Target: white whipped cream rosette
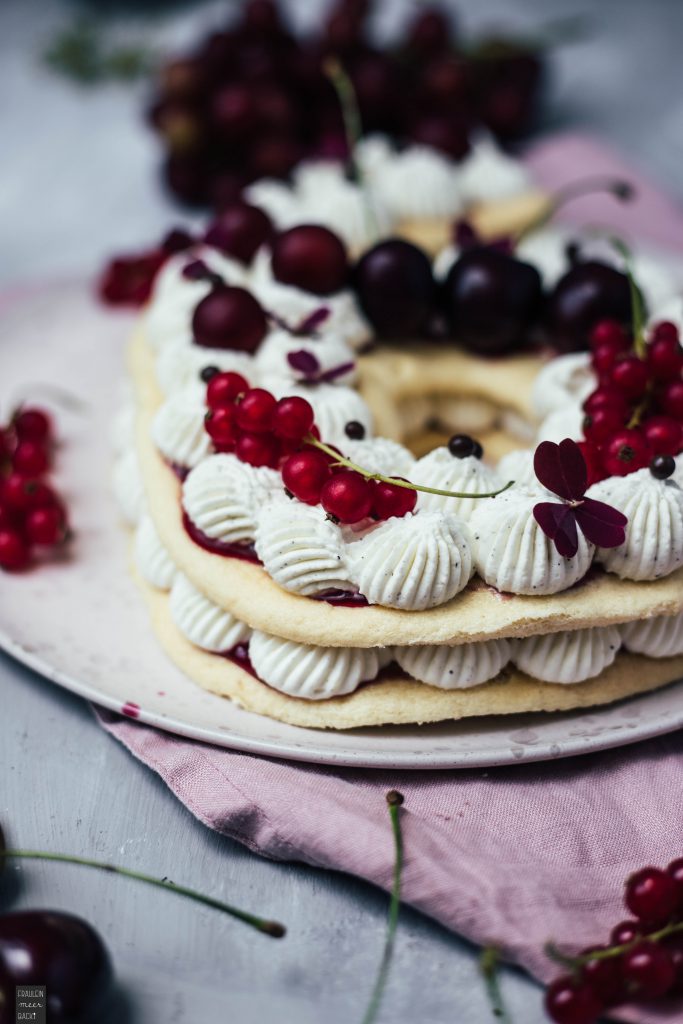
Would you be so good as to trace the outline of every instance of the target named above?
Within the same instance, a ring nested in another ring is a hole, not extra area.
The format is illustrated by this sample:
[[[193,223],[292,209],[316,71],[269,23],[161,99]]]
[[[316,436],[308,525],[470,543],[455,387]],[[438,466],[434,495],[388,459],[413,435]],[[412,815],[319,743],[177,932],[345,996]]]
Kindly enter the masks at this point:
[[[569,588],[585,575],[592,561],[594,546],[587,541],[582,532],[578,531],[578,549],[573,557],[562,556],[534,518],[533,511],[541,496],[517,486],[495,497],[478,500],[469,520],[476,569],[481,577],[489,584],[504,592],[531,595],[553,594]]]
[[[533,678],[552,683],[565,684],[578,683],[598,675],[614,661],[621,645],[621,636],[618,628],[612,626],[568,631],[540,636],[534,636],[515,641],[512,648],[512,659],[519,668]]]
[[[625,542],[618,547],[607,549],[599,548],[596,557],[607,570],[623,578],[637,580],[653,580],[670,574],[683,564],[683,491],[673,479],[657,480],[647,467],[623,477],[610,477],[592,486],[586,495],[604,502],[621,511],[628,519]]]
[[[392,218],[386,206],[384,195],[369,189],[363,180],[356,182],[349,180],[343,164],[324,161],[316,161],[300,165],[295,174],[295,188],[300,204],[302,222],[324,225],[336,233],[353,253],[359,253],[368,248],[380,239],[391,234]]]
[[[412,483],[441,490],[471,494],[489,493],[500,488],[501,484],[498,473],[474,456],[459,458],[453,456],[446,446],[435,449],[416,461],[410,477]],[[483,499],[471,498],[455,498],[424,492],[418,492],[418,508],[451,512],[468,521],[478,502]]]
[[[558,443],[567,438],[578,441],[583,439],[583,426],[585,415],[580,403],[576,402],[575,404],[568,404],[549,414],[541,423],[536,434],[536,442],[547,441]]]
[[[206,411],[203,390],[194,386],[168,396],[156,412],[152,424],[151,431],[154,442],[161,453],[168,462],[179,467],[192,468],[198,465],[212,450],[211,439],[205,429],[205,417]]]
[[[367,649],[308,646],[281,639],[255,630],[249,646],[250,661],[259,678],[274,688],[291,696],[311,700],[322,700],[351,693],[363,682],[370,681],[376,677],[383,663],[383,652],[376,648]]]
[[[254,357],[247,353],[229,349],[206,348],[193,343],[191,339],[177,339],[161,349],[155,364],[157,381],[162,391],[167,395],[198,385],[205,389],[206,384],[202,383],[201,372],[207,367],[214,367],[223,372],[228,371],[239,373],[251,383],[255,376],[256,366]]]
[[[667,616],[658,616],[628,623],[621,627],[621,634],[625,648],[630,651],[655,658],[671,657],[683,654],[683,611],[677,615]]]
[[[421,682],[444,689],[461,689],[479,685],[496,677],[510,660],[510,642],[504,638],[481,642],[451,646],[438,645],[395,647],[395,656],[400,667],[413,678]]]
[[[280,473],[266,467],[254,467],[241,461],[234,454],[212,454],[189,473],[183,485],[182,498],[183,508],[193,525],[209,538],[225,543],[248,543],[255,539],[259,509],[275,495],[283,493]]]
[[[277,179],[263,178],[247,186],[243,194],[249,203],[258,207],[267,213],[275,226],[281,230],[294,226],[302,222],[302,214],[300,201],[291,186]]]
[[[454,514],[427,511],[394,518],[368,530],[364,536],[348,545],[347,556],[351,578],[369,603],[409,610],[424,610],[447,602],[466,586],[472,574],[472,559],[469,535],[466,524]]]
[[[352,348],[332,332],[326,332],[318,336],[298,336],[284,329],[276,328],[265,338],[256,355],[255,361],[256,371],[262,381],[280,380],[282,384],[313,383],[320,382],[347,386],[353,383],[357,376],[357,367],[355,354]]]
[[[329,520],[321,506],[309,506],[295,500],[284,499],[264,507],[259,515],[255,538],[256,552],[264,567],[273,580],[286,590],[307,596],[313,596],[329,590],[351,591],[355,588],[349,577],[344,540],[341,529]]]
[[[144,514],[141,519],[136,530],[134,547],[136,564],[139,572],[148,583],[160,590],[169,590],[174,582],[177,572],[176,568],[168,552],[162,544],[150,515]]]
[[[385,205],[393,221],[440,218],[455,218],[463,209],[464,201],[459,172],[455,163],[430,147],[415,145],[396,153],[393,159],[377,166],[372,176],[373,190]]]
[[[399,443],[383,437],[370,437],[359,440],[353,440],[346,437],[343,442],[342,449],[344,455],[357,465],[361,466],[370,473],[375,473],[390,477],[409,479],[413,482],[413,474],[416,461],[412,453],[405,447]]]
[[[490,134],[481,134],[474,141],[469,152],[458,166],[459,183],[462,194],[467,203],[504,199],[528,190],[532,185],[532,178],[522,163],[502,151]]]
[[[185,576],[179,573],[176,577],[171,588],[169,606],[171,616],[176,626],[190,642],[204,650],[216,653],[228,653],[240,644],[246,643],[250,639],[251,631],[247,625],[239,621],[201,594]]]
[[[581,406],[598,384],[591,366],[590,353],[571,353],[553,358],[542,367],[535,379],[532,390],[532,403],[535,414],[542,420],[557,411],[569,407]]]
[[[118,506],[125,521],[131,525],[137,525],[145,509],[145,497],[144,486],[137,456],[135,450],[131,449],[116,459],[113,470],[113,489]]]

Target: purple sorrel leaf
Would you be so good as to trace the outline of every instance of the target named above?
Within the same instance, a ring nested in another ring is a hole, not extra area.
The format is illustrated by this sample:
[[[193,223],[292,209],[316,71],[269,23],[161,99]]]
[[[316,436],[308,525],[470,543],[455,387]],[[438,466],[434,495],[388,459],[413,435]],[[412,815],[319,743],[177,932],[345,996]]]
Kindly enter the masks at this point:
[[[605,548],[612,548],[620,546],[625,540],[625,530],[628,520],[620,511],[605,503],[587,497],[575,510],[577,523],[587,539],[597,546]]]
[[[306,335],[315,333],[319,326],[327,320],[331,314],[330,308],[323,306],[316,309],[305,317],[300,322],[293,332],[298,335]]]
[[[548,502],[536,503],[533,509],[533,514],[536,521],[548,538],[553,541],[559,554],[568,558],[574,556],[578,549],[578,535],[574,508],[564,504]]]
[[[537,477],[544,486],[565,500],[576,501],[582,498],[587,486],[587,467],[581,450],[574,440],[564,439],[559,445],[549,441],[544,441],[539,444],[534,455],[534,470]]]
[[[211,273],[205,262],[197,258],[186,264],[182,271],[182,276],[189,280],[200,280],[207,279]]]
[[[307,379],[316,378],[320,370],[320,363],[314,354],[303,349],[288,353],[287,360],[291,367]]]
[[[329,383],[353,370],[355,366],[355,362],[351,361],[350,362],[344,363],[330,369],[319,375],[319,381]]]

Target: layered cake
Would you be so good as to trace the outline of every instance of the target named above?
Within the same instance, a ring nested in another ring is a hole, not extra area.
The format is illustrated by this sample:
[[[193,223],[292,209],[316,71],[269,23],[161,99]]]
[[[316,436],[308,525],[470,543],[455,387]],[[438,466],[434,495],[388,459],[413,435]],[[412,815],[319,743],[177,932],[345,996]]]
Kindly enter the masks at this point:
[[[350,181],[339,164],[304,165],[289,186],[264,181],[249,188],[248,204],[230,209],[165,263],[128,351],[129,394],[114,426],[116,491],[125,520],[135,531],[133,570],[146,596],[156,634],[171,658],[195,682],[254,711],[301,726],[341,728],[598,705],[658,687],[683,675],[683,383],[677,284],[663,267],[580,240],[578,246],[556,227],[520,232],[553,205],[503,156],[497,168],[509,176],[509,197],[469,193],[458,207],[454,184],[468,169],[443,162],[444,177],[430,179],[424,152],[392,154],[384,141],[368,139],[358,158],[365,167],[362,183]],[[499,156],[488,142],[480,158],[494,167]],[[507,222],[501,234],[495,203],[503,199]],[[467,210],[469,220],[445,232]]]

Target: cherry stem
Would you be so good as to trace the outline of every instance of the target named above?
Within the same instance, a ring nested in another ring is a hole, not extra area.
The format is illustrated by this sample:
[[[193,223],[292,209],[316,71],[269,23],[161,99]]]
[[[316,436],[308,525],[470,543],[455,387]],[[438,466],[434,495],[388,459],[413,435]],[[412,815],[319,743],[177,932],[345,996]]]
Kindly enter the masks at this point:
[[[390,790],[386,796],[392,828],[394,847],[394,867],[391,897],[384,948],[372,994],[361,1024],[374,1024],[384,992],[392,959],[400,907],[401,885],[403,862],[403,845],[399,810],[404,801],[403,795],[395,790]]]
[[[461,499],[468,498],[474,499],[495,497],[504,492],[514,485],[515,481],[511,480],[499,489],[491,492],[474,493],[449,491],[417,484],[398,478],[389,477],[366,470],[319,440],[312,434],[308,434],[304,439],[305,443],[317,448],[335,459],[335,465],[348,468],[358,473],[367,479],[374,480],[403,488],[436,495]]]
[[[559,210],[572,200],[590,195],[604,193],[610,194],[622,202],[630,200],[633,196],[635,191],[632,185],[625,180],[599,176],[592,176],[569,184],[558,190],[549,200],[545,209],[518,233],[515,240],[517,244],[523,239],[543,227],[556,215]]]
[[[546,955],[551,959],[562,966],[576,971],[593,960],[607,960],[627,952],[643,941],[647,941],[656,943],[669,936],[683,931],[683,922],[673,922],[654,932],[643,936],[637,936],[629,942],[573,957],[566,955],[551,942],[546,944],[545,949]]]
[[[479,968],[483,978],[493,1014],[503,1024],[511,1024],[511,1020],[503,1000],[499,982],[498,967],[500,960],[500,954],[497,948],[492,946],[487,946],[482,950],[479,960]]]
[[[630,292],[632,316],[632,324],[635,352],[641,359],[646,357],[647,351],[644,333],[645,319],[645,312],[642,294],[636,283],[633,265],[633,258],[631,250],[622,239],[612,236],[609,240],[614,249],[621,255],[624,261],[624,269],[628,280]]]
[[[19,859],[47,861],[73,864],[100,870],[143,882],[150,885],[170,891],[204,905],[221,911],[247,924],[261,932],[274,938],[282,938],[286,933],[285,927],[278,922],[264,919],[241,910],[226,903],[185,887],[122,867],[104,862],[63,854],[41,851],[6,849],[0,848],[0,863],[5,859]]]

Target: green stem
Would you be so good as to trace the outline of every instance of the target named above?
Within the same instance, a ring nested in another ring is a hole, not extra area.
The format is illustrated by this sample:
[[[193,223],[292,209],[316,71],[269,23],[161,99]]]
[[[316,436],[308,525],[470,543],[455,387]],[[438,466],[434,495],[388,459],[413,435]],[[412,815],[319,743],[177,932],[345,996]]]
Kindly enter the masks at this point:
[[[100,870],[139,881],[183,896],[208,907],[219,910],[274,938],[282,938],[286,932],[285,927],[278,922],[264,919],[241,910],[221,901],[182,886],[109,863],[68,855],[41,851],[6,849],[0,849],[0,862],[6,859],[19,859],[47,861],[73,864]]]
[[[479,959],[479,967],[484,980],[493,1014],[503,1024],[512,1024],[511,1019],[504,1004],[500,988],[498,975],[499,953],[495,947],[488,946],[483,949]]]
[[[555,216],[560,209],[572,200],[597,193],[607,193],[622,201],[626,201],[632,198],[634,191],[633,187],[627,181],[601,176],[593,176],[569,184],[560,189],[549,199],[546,209],[523,228],[515,237],[516,244],[542,228]]]
[[[335,465],[347,467],[368,479],[386,483],[403,488],[446,497],[459,498],[470,498],[474,499],[494,497],[506,491],[515,484],[514,480],[509,481],[506,485],[499,489],[491,492],[474,493],[449,491],[417,484],[398,478],[388,477],[378,473],[373,473],[358,465],[342,455],[334,449],[319,440],[314,435],[310,434],[304,439],[307,444],[317,448],[335,459]]]
[[[621,255],[624,261],[626,275],[628,279],[630,292],[632,315],[632,323],[635,353],[641,358],[645,358],[647,351],[644,333],[645,321],[645,312],[642,294],[636,283],[633,265],[633,259],[631,251],[621,238],[612,236],[609,240],[614,249]]]
[[[574,957],[564,954],[552,943],[546,944],[545,949],[546,955],[555,962],[571,970],[577,970],[594,960],[605,960],[620,956],[641,942],[646,941],[656,943],[669,936],[683,931],[683,921],[671,923],[652,933],[634,938],[631,942],[611,947]]]
[[[386,794],[393,834],[395,856],[392,891],[384,948],[382,957],[370,1000],[361,1024],[373,1024],[378,1012],[387,980],[392,957],[400,907],[401,882],[403,863],[403,848],[399,810],[404,801],[402,794],[393,790]]]

